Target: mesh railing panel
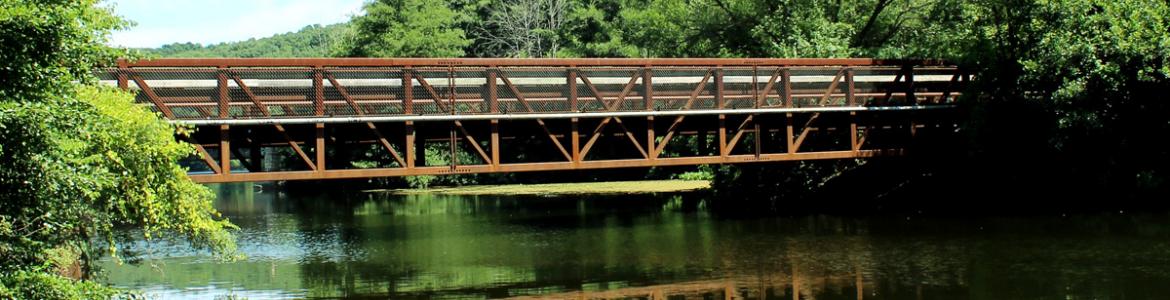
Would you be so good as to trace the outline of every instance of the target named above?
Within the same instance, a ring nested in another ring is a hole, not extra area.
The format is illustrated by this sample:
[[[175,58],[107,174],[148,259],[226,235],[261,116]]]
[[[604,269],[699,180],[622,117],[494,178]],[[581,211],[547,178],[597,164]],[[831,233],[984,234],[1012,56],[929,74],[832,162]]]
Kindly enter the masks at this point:
[[[895,66],[825,67],[666,66],[642,67],[465,67],[306,67],[206,68],[150,67],[98,70],[96,75],[104,84],[117,85],[120,81],[137,93],[135,100],[157,112],[164,112],[156,103],[163,105],[175,119],[221,119],[224,112],[229,119],[351,116],[438,115],[644,111],[844,106],[850,105],[847,70],[852,70],[854,105],[916,105],[952,102],[969,80],[952,67],[925,67],[910,69]],[[648,73],[651,84],[648,98],[645,77]],[[569,82],[570,73],[576,74],[575,84]],[[721,80],[723,88],[720,96],[717,84]],[[575,85],[576,106],[571,101]],[[790,82],[784,82],[784,72]]]

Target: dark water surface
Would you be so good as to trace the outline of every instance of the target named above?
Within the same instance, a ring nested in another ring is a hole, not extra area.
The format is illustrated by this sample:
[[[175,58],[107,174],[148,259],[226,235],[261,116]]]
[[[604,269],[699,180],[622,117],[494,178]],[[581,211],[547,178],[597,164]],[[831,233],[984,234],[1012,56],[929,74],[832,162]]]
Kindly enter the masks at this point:
[[[750,299],[1170,299],[1170,214],[1119,212],[1093,214],[996,217],[956,217],[914,213],[864,217],[844,216],[729,217],[705,209],[713,200],[700,195],[574,197],[356,196],[290,196],[267,188],[258,194],[248,185],[221,186],[217,207],[241,227],[238,243],[248,259],[227,264],[180,244],[159,243],[127,245],[151,255],[134,266],[104,263],[107,280],[116,285],[144,290],[148,295],[164,298],[492,298],[534,296],[577,299],[600,298],[649,299],[724,299],[728,296]]]

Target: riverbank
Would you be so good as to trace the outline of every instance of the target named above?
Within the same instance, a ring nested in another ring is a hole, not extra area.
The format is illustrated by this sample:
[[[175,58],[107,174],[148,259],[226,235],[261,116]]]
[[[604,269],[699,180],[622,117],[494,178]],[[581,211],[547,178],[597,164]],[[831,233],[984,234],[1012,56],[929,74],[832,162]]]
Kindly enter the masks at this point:
[[[702,180],[643,180],[636,181],[594,182],[572,183],[534,184],[482,185],[452,187],[434,187],[423,189],[371,190],[366,192],[385,193],[399,195],[425,194],[460,195],[569,195],[592,194],[638,194],[683,192],[710,189],[710,181]]]

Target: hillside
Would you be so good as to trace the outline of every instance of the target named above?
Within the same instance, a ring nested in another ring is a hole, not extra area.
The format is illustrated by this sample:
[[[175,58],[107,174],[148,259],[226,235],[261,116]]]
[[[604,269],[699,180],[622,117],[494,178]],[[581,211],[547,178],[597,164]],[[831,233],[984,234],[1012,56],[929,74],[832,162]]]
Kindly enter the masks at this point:
[[[340,23],[325,26],[317,25],[309,25],[296,32],[285,33],[263,38],[255,38],[244,41],[220,43],[205,46],[193,43],[174,43],[151,49],[139,49],[145,53],[156,55],[160,57],[240,57],[244,58],[263,57],[328,57],[333,46],[341,39],[348,27],[348,23]]]

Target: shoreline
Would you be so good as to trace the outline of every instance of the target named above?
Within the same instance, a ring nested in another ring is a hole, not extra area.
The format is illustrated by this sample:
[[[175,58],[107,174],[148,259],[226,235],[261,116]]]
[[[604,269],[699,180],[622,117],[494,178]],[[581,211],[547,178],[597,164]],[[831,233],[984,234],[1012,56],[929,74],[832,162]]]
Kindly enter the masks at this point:
[[[711,182],[706,180],[640,180],[638,181],[615,181],[571,183],[521,184],[487,185],[476,185],[453,187],[434,187],[423,189],[381,189],[363,191],[370,193],[381,193],[393,195],[410,195],[427,194],[450,195],[491,195],[506,196],[529,195],[602,195],[625,194],[642,194],[688,192],[710,189]]]

